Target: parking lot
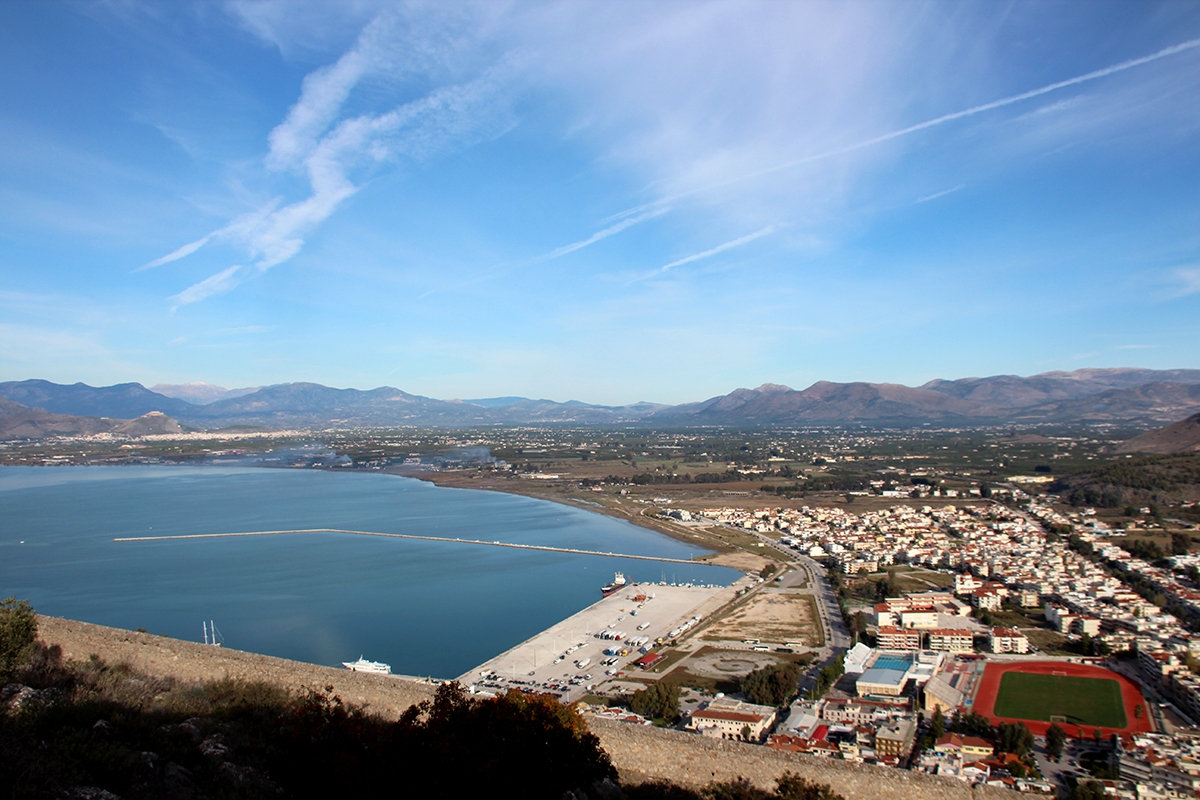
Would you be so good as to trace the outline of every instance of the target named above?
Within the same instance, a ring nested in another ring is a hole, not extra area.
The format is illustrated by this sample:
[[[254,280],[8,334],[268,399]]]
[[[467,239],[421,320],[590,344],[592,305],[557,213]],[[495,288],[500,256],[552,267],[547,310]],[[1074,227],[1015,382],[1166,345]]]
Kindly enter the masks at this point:
[[[663,584],[638,584],[629,586],[603,599],[460,677],[458,681],[478,692],[501,693],[510,688],[552,693],[565,702],[573,702],[586,694],[596,685],[630,670],[639,670],[631,663],[644,656],[643,649],[653,654],[660,640],[670,640],[670,634],[707,610],[719,607],[747,583],[745,579],[729,587],[674,586]]]

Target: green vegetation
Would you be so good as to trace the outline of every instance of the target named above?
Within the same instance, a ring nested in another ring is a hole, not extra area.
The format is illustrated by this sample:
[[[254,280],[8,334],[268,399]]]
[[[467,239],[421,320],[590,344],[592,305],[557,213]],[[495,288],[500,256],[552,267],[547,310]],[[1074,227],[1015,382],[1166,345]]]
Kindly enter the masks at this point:
[[[1011,753],[1021,757],[1025,757],[1031,754],[1034,746],[1034,737],[1026,725],[1021,722],[1010,723],[1002,722],[997,727],[997,740],[996,747],[999,752]]]
[[[1002,676],[994,711],[997,716],[1018,719],[1049,721],[1056,715],[1073,724],[1114,728],[1124,728],[1128,722],[1123,706],[1120,683],[1112,679],[1035,674],[1009,671]]]
[[[630,698],[629,704],[632,711],[645,717],[661,722],[672,722],[680,716],[680,688],[677,683],[669,681],[658,681],[645,689],[635,692]]]
[[[1105,508],[1118,508],[1132,503],[1159,502],[1200,484],[1200,456],[1193,454],[1175,454],[1118,460],[1093,470],[1064,478],[1052,485],[1052,491],[1058,491],[1072,505]]]
[[[822,668],[818,674],[816,686],[813,689],[811,694],[813,698],[818,698],[825,694],[829,689],[833,687],[844,673],[844,660],[845,652],[839,654],[836,660],[832,663]]]
[[[0,602],[0,682],[4,682],[11,676],[18,665],[23,664],[33,651],[37,630],[36,615],[28,602],[11,597]]]
[[[558,798],[565,792],[617,777],[607,755],[575,713],[550,698],[516,693],[490,699],[470,698],[458,683],[441,686],[434,699],[410,708],[398,722],[387,721],[341,701],[330,689],[292,694],[271,685],[227,679],[190,686],[141,674],[123,665],[109,665],[97,658],[85,663],[64,663],[57,649],[40,645],[16,672],[23,686],[18,707],[0,715],[0,784],[12,798],[70,797],[74,786],[96,787],[126,798],[206,796],[228,798],[331,796],[343,793],[391,793],[399,786],[420,797],[487,795]]]
[[[752,672],[741,679],[740,690],[750,702],[762,705],[783,706],[796,694],[801,673],[801,669],[796,663],[786,662],[774,664]]]
[[[1066,730],[1056,722],[1048,727],[1045,738],[1047,754],[1054,760],[1057,761],[1061,758],[1067,738]]]

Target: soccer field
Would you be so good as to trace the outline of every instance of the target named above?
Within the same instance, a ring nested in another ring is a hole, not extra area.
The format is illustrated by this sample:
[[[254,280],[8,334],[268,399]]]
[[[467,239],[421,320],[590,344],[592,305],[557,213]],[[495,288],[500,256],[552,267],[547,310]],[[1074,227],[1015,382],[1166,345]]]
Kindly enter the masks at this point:
[[[1120,683],[1112,679],[1074,677],[1009,671],[1002,676],[993,711],[997,717],[1026,720],[1047,721],[1057,718],[1065,724],[1109,728],[1124,728],[1127,724]]]

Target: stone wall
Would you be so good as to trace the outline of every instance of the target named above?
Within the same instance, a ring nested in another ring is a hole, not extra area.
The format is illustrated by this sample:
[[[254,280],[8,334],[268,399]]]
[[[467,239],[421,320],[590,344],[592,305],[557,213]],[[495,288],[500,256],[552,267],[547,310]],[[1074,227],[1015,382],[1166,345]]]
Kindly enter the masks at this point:
[[[320,690],[329,685],[343,701],[363,706],[384,717],[395,718],[413,704],[432,697],[433,689],[425,685],[393,677],[326,667],[168,638],[38,615],[38,637],[48,644],[60,646],[68,659],[85,660],[95,653],[109,663],[125,662],[146,673],[161,677],[173,677],[186,682],[209,680],[227,677],[269,682],[295,690],[307,687]]]
[[[962,782],[900,770],[888,769],[777,751],[761,746],[702,737],[687,733],[598,719],[589,719],[589,727],[600,739],[625,781],[661,778],[694,788],[712,781],[727,781],[743,778],[765,788],[772,788],[778,778],[788,771],[813,781],[830,784],[835,791],[853,800],[864,800],[885,797],[889,800],[964,800],[988,798],[1014,798],[1014,794],[1007,790],[985,787],[974,789]]]
[[[960,800],[1013,797],[1010,792],[988,788],[973,790],[964,783],[903,771],[864,766],[775,751],[760,746],[710,739],[685,733],[591,718],[588,723],[626,782],[663,778],[687,786],[744,778],[769,789],[786,770],[825,784],[852,800],[867,800],[886,796],[890,800]],[[38,616],[39,636],[45,643],[59,645],[67,658],[83,660],[95,654],[111,663],[125,662],[149,674],[191,682],[228,677],[270,682],[294,689],[331,687],[345,701],[361,705],[387,718],[396,718],[411,705],[433,696],[431,687],[395,677],[358,673],[51,617]]]

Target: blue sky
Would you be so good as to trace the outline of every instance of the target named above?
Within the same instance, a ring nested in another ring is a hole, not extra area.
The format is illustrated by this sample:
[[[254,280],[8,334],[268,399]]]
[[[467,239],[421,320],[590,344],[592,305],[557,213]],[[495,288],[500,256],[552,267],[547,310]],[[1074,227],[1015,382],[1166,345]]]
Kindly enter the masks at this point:
[[[393,386],[439,398],[521,395],[606,403],[690,401],[769,381],[802,388],[817,380],[922,383],[930,379],[1110,366],[1200,367],[1200,5],[1193,2],[622,2],[604,3],[32,2],[0,3],[0,380],[171,383],[203,381],[231,387],[308,380],[341,387]]]

